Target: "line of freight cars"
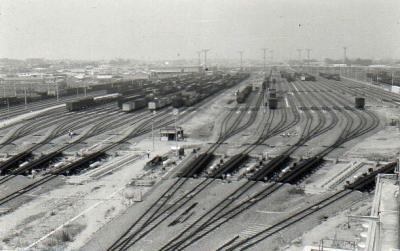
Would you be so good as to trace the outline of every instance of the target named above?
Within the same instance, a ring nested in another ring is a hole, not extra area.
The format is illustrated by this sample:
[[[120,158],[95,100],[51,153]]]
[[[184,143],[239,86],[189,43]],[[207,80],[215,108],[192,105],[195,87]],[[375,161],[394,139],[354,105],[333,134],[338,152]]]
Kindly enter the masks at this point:
[[[20,105],[25,103],[25,96],[13,96],[9,97],[0,97],[0,108],[3,107],[11,106]],[[29,103],[46,100],[53,98],[55,98],[55,95],[50,95],[46,92],[35,92],[26,96],[26,102]],[[59,92],[59,97],[64,97],[76,95],[77,91],[79,93],[83,93],[85,89],[81,88],[71,88],[67,89],[66,89]]]
[[[339,81],[341,80],[340,75],[336,73],[327,73],[319,72],[319,76],[320,76],[327,79]]]
[[[105,96],[97,97],[92,97],[92,96],[81,98],[71,101],[66,102],[66,109],[71,112],[72,111],[78,111],[87,109],[103,104],[109,103],[117,100],[120,95],[121,94],[110,94]]]
[[[186,79],[186,81],[197,81],[182,85],[172,90],[180,90],[171,93],[163,91],[162,92],[158,91],[152,93],[148,93],[143,97],[147,102],[149,109],[156,110],[171,105],[175,108],[185,107],[189,107],[224,89],[229,88],[237,84],[247,78],[250,74],[244,74],[230,75],[223,75],[197,78]],[[135,104],[125,105],[126,109],[122,111],[128,112],[143,108],[143,101],[138,101],[139,105]],[[139,97],[133,96],[132,99],[136,99]],[[124,97],[120,97],[121,100],[124,100]],[[160,93],[165,93],[164,95],[160,95]]]
[[[281,78],[287,79],[285,80],[288,82],[292,82],[296,80],[295,76],[293,75],[295,74],[292,74],[286,71],[280,71],[280,74]]]
[[[242,81],[250,75],[248,74],[226,75],[219,75],[213,76],[195,76],[180,78],[172,78],[161,81],[157,81],[153,83],[145,81],[139,82],[126,82],[128,86],[123,88],[121,84],[119,89],[121,93],[115,94],[110,94],[99,98],[87,97],[71,101],[66,103],[67,111],[77,111],[90,108],[102,104],[117,101],[118,107],[124,111],[129,112],[144,108],[148,106],[149,109],[159,109],[171,105],[177,108],[183,106],[191,106],[224,88],[228,88]],[[136,84],[142,85],[140,89]]]
[[[292,82],[298,80],[296,79],[303,81],[316,81],[315,75],[314,77],[313,75],[306,73],[302,72],[298,72],[290,73],[285,71],[281,71],[280,73],[282,78],[285,78],[288,82]]]

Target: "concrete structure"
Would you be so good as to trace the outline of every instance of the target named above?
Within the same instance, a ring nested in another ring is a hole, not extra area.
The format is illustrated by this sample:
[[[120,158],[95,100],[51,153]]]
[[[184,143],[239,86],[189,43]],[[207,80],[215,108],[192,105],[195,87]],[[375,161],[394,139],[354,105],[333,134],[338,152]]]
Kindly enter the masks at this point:
[[[376,184],[375,195],[371,212],[371,220],[367,220],[369,223],[368,235],[366,241],[366,251],[394,251],[399,249],[399,196],[399,184],[397,175],[386,174],[382,174],[377,177]]]

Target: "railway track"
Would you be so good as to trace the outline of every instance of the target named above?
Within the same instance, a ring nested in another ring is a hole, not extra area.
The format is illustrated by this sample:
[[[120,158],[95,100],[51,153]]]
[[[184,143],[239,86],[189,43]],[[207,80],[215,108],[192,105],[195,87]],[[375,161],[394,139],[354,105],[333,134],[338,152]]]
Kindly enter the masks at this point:
[[[276,188],[272,187],[263,194],[257,194],[263,198],[258,198],[254,200],[249,200],[241,205],[246,208],[236,208],[229,211],[229,207],[234,204],[234,201],[237,201],[257,183],[249,181],[231,193],[223,200],[218,204],[199,218],[187,228],[182,231],[179,235],[163,246],[160,250],[178,250],[186,248],[189,245],[198,240],[228,221],[233,217],[247,209],[248,209],[249,203],[252,204],[257,201],[266,197],[276,189],[279,189],[282,185],[278,184]],[[318,135],[324,131],[332,128],[332,123],[331,126],[323,127],[326,121],[322,118],[313,128],[312,125],[313,116],[307,111],[305,111],[306,117],[306,124],[302,132],[302,134],[297,144],[290,148],[286,153],[294,151],[306,141],[312,138],[313,134]],[[263,180],[266,174],[264,169],[254,174],[253,180]],[[303,100],[300,97],[299,102],[304,106]],[[194,227],[198,227],[197,228],[193,230]],[[189,240],[195,238],[191,241]]]
[[[153,225],[153,227],[149,229],[139,237],[136,241],[132,241],[132,235],[129,241],[129,239],[124,242],[126,243],[118,246],[113,246],[109,248],[111,249],[109,250],[119,248],[117,249],[123,250],[127,248],[132,245],[141,238],[148,233],[153,229],[154,229],[155,225]],[[273,134],[272,132],[269,136],[268,134],[267,137],[270,137],[277,134],[298,123],[299,118],[300,117],[296,116],[295,117],[294,123],[291,124],[287,127],[282,127],[282,122],[278,123],[276,128],[278,128],[281,130],[275,130]],[[185,197],[189,194],[192,196],[199,193],[192,190],[185,195],[181,197],[183,198]],[[251,146],[246,149],[246,151],[251,151],[258,144],[252,144]],[[217,177],[221,175],[221,173],[217,173],[211,176],[213,178]],[[179,208],[169,208],[166,210],[174,211],[178,209]],[[209,181],[210,180],[206,180],[200,183],[202,184],[206,182],[212,182],[213,180]],[[262,137],[258,141],[262,141],[266,139]],[[285,118],[280,121],[286,121],[286,117],[284,116],[282,117]],[[162,221],[164,221],[167,217],[168,219],[168,215],[164,217]],[[161,213],[157,215],[159,217],[163,214]],[[147,224],[151,223],[153,223],[148,221]],[[225,170],[219,170],[222,171],[227,171]],[[269,127],[264,127],[267,128],[271,128]],[[170,197],[170,195],[167,196]]]
[[[220,251],[225,250],[225,251],[238,250],[246,250],[258,244],[268,238],[301,221],[305,218],[310,216],[339,201],[349,195],[355,190],[362,190],[371,186],[375,179],[376,174],[381,173],[393,172],[397,162],[392,162],[369,174],[367,176],[355,181],[347,186],[345,189],[339,190],[319,200],[314,203],[303,208],[279,220],[272,225],[248,237],[242,239],[238,236],[235,237],[221,246],[216,250]]]
[[[168,188],[166,192],[162,194],[157,202],[151,205],[147,211],[136,220],[124,234],[109,247],[108,250],[123,250],[132,245],[141,239],[154,229],[156,226],[165,221],[167,217],[162,217],[167,210],[176,210],[169,206],[165,207],[167,203],[172,197],[186,182],[188,178],[180,178]],[[190,168],[186,168],[187,172],[181,174],[181,177],[192,177],[199,170],[203,170],[212,157],[211,153],[215,152],[218,147],[229,138],[238,133],[244,130],[252,124],[256,120],[257,113],[251,113],[248,120],[244,124],[239,125],[250,106],[250,103],[246,103],[245,107],[236,119],[228,126],[229,122],[238,109],[231,110],[223,120],[216,143],[209,147],[205,153],[197,158]],[[214,181],[212,180],[205,180],[186,193],[192,196],[183,196],[176,200],[173,206],[180,208],[187,204],[194,195],[199,193],[202,191]],[[261,95],[257,98],[255,106],[257,111],[260,110],[261,103],[263,99],[264,91],[263,89]],[[151,228],[146,228],[151,225]]]
[[[34,160],[27,165],[14,170],[8,175],[0,178],[0,185],[12,179],[17,175],[22,174],[35,168],[45,164],[61,154],[64,151],[90,138],[91,137],[96,136],[107,131],[115,129],[125,125],[133,126],[137,122],[142,119],[147,119],[152,115],[145,113],[140,113],[135,116],[129,116],[116,121],[114,117],[106,117],[105,120],[99,121],[95,116],[95,119],[97,122],[85,135],[72,143],[54,150],[39,158]],[[72,127],[63,128],[62,133],[57,133],[54,137],[61,135]],[[29,150],[36,150],[45,143],[40,144],[34,146],[36,147]],[[91,123],[95,121],[90,120],[85,123]],[[80,121],[76,121],[76,124],[80,126]],[[50,137],[47,141],[52,139]]]
[[[75,115],[77,114],[71,113],[65,113],[60,116],[60,115],[54,112],[46,118],[41,117],[40,121],[37,119],[29,121],[15,131],[14,131],[12,135],[9,135],[8,139],[2,142],[0,149],[5,146],[20,138],[27,136],[35,132],[52,127],[53,126],[59,125],[59,127],[68,127],[69,124],[76,124],[75,122],[79,121],[84,122],[79,127],[75,127],[71,126],[71,130],[75,130],[88,124],[93,123],[93,119],[100,117],[96,114],[87,115],[86,113]],[[111,111],[115,109],[110,107],[109,108],[101,107],[102,108],[97,108],[94,112],[102,110]]]
[[[152,119],[150,114],[146,115],[147,119],[139,118],[139,122],[136,117],[136,122],[133,122],[129,125],[137,124],[136,127],[131,130],[122,138],[116,142],[106,145],[97,151],[75,162],[51,171],[35,182],[0,199],[0,205],[3,205],[25,193],[34,189],[41,185],[46,183],[59,175],[72,171],[77,168],[93,159],[97,158],[118,145],[125,142],[131,138],[146,134],[151,131],[151,123],[149,123]],[[119,121],[118,123],[109,119],[106,124],[104,121],[93,128],[91,130],[83,139],[61,148],[37,160],[37,162],[17,170],[18,173],[23,172],[32,167],[32,165],[42,164],[71,146],[93,135],[104,132],[112,128],[117,128],[127,122],[127,120]],[[158,119],[156,129],[172,124],[175,121],[170,117],[171,109],[165,109],[164,111],[157,114]],[[195,105],[195,106],[183,109],[187,114],[196,109],[216,96],[212,95]],[[5,176],[0,182],[5,182],[4,178],[8,180],[15,176]],[[129,120],[133,120],[131,117]]]
[[[28,185],[23,188],[9,194],[5,196],[0,199],[0,205],[3,205],[12,200],[19,197],[24,194],[52,180],[58,176],[58,175],[67,173],[72,171],[79,167],[83,164],[89,161],[97,158],[100,156],[105,154],[105,152],[111,149],[117,145],[128,140],[129,139],[136,136],[145,134],[149,131],[148,120],[143,120],[137,127],[137,128],[124,138],[119,141],[104,148],[100,151],[92,153],[84,158],[80,159],[77,161],[55,169],[46,174],[38,180]],[[165,119],[169,117],[169,112],[167,112],[162,115],[162,119]],[[160,121],[160,125],[163,126],[166,124],[161,122]],[[169,122],[172,123],[172,121]]]
[[[246,190],[245,190],[238,194],[238,190],[243,189],[242,187],[232,193],[224,200],[219,204],[210,210],[178,235],[178,236],[162,247],[160,250],[181,250],[186,248],[220,226],[247,209],[277,190],[285,183],[292,183],[298,175],[305,171],[303,167],[307,167],[308,166],[300,163],[300,167],[296,169],[284,176],[277,179],[277,183],[273,184],[254,196],[244,201],[242,201],[240,205],[232,208],[226,212],[228,205],[231,205],[233,201],[239,200],[240,196],[244,194]],[[343,133],[346,137],[332,145],[331,150],[335,149],[339,143],[344,143],[345,140],[350,140],[354,137],[360,135],[356,132],[362,133],[363,131],[357,127],[352,130],[352,120],[348,121],[347,126]],[[330,151],[323,151],[318,158],[314,157],[309,161],[305,163],[312,167],[323,156],[330,152]],[[204,216],[213,211],[217,211],[201,224],[200,225],[201,220],[207,218]],[[197,225],[195,230],[189,231],[196,225]],[[224,204],[224,206],[220,205]]]
[[[62,97],[61,97],[58,102],[55,98],[47,100],[39,101],[35,101],[31,103],[29,103],[27,107],[25,104],[10,106],[10,109],[6,108],[7,107],[1,108],[0,109],[0,120],[3,119],[8,119],[12,117],[27,113],[27,111],[35,111],[53,106],[62,104],[68,101],[74,100],[81,97],[85,96],[82,94],[77,96],[77,95]],[[105,94],[105,92],[103,91],[97,91],[89,94],[96,96],[100,96]]]

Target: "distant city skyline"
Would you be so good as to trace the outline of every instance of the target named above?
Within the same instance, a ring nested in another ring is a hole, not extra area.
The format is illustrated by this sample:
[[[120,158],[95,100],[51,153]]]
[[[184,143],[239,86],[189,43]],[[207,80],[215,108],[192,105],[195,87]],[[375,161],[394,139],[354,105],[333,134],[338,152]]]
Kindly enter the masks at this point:
[[[197,51],[204,48],[211,49],[207,56],[211,60],[216,58],[239,59],[238,51],[244,51],[243,60],[262,58],[262,47],[273,51],[274,60],[298,59],[298,49],[302,49],[302,58],[306,58],[306,47],[311,49],[310,57],[319,60],[326,58],[338,59],[343,57],[343,46],[347,47],[347,58],[400,58],[400,49],[398,45],[400,41],[400,0],[334,0],[233,0],[229,1],[217,0],[121,0],[117,1],[105,0],[67,0],[63,1],[45,0],[0,0],[0,58],[14,58],[19,59],[32,58],[96,60],[121,58],[143,60],[162,60],[197,59]]]

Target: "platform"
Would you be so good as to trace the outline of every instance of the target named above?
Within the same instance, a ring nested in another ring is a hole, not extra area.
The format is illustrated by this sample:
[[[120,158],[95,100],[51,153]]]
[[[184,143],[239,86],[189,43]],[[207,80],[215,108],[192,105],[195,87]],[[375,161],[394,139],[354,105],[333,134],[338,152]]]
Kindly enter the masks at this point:
[[[396,175],[389,175],[379,175],[377,179],[377,184],[375,190],[375,195],[371,212],[371,217],[375,217],[379,220],[368,223],[370,224],[366,243],[367,245],[365,250],[370,251],[378,251],[395,250],[399,248],[399,186]]]

